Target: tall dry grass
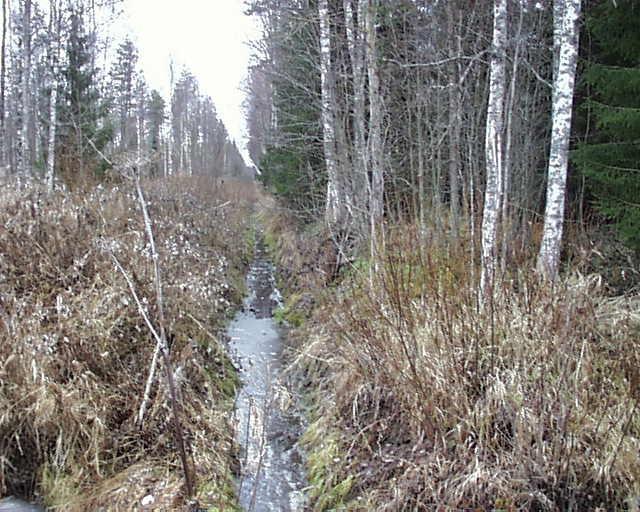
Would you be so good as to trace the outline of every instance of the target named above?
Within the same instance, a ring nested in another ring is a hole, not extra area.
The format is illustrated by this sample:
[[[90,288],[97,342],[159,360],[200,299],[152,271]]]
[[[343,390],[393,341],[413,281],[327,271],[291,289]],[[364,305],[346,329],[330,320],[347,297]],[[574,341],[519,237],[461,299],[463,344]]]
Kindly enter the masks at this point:
[[[332,492],[343,497],[329,504],[349,510],[574,510],[630,510],[640,494],[640,417],[638,410],[640,375],[640,300],[636,294],[610,299],[601,292],[601,280],[596,276],[569,275],[553,286],[540,282],[534,274],[522,269],[505,275],[493,299],[481,306],[477,298],[468,240],[422,237],[412,226],[403,226],[389,234],[379,270],[372,279],[367,267],[348,271],[341,284],[329,292],[299,336],[300,345],[296,363],[309,386],[324,389],[315,404],[318,421],[311,427],[311,465],[327,447],[327,438],[340,448],[315,485],[323,485],[315,510],[329,510],[325,496]]]
[[[142,429],[135,424],[155,343],[137,309],[124,277],[115,269],[111,256],[115,255],[130,276],[152,317],[156,313],[152,262],[134,189],[125,182],[115,187],[99,187],[84,193],[62,193],[49,196],[35,189],[24,192],[3,188],[0,208],[0,493],[37,498],[57,510],[135,510],[144,496],[152,495],[158,509],[178,509],[182,492],[179,467],[169,428],[170,415],[164,378],[159,371]],[[220,504],[230,496],[228,485],[233,440],[226,416],[236,377],[218,336],[227,314],[240,301],[243,268],[247,260],[245,241],[248,205],[253,201],[253,193],[232,183],[222,185],[194,178],[144,183],[160,255],[169,336],[175,377],[178,382],[186,430],[199,483],[203,503]]]

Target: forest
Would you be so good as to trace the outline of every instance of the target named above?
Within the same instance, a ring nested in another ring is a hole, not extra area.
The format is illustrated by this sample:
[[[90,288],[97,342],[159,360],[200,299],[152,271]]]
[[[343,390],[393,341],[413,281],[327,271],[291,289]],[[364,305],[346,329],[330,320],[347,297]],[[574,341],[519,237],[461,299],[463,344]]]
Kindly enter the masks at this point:
[[[199,87],[198,71],[171,64],[168,96],[146,83],[133,38],[113,39],[106,28],[121,15],[121,0],[2,0],[0,111],[0,510],[390,511],[480,510],[587,511],[640,510],[640,1],[619,0],[236,0],[261,29],[245,84],[246,149],[229,135],[212,99]]]

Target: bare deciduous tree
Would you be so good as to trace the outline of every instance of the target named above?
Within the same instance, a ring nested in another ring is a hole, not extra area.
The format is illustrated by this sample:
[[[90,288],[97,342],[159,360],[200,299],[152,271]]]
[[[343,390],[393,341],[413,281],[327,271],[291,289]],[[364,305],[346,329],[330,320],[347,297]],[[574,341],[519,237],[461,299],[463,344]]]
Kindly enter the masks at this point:
[[[552,106],[552,130],[548,169],[547,197],[546,202],[543,236],[537,263],[537,270],[548,279],[555,279],[558,273],[563,232],[569,143],[570,139],[573,100],[579,41],[578,24],[581,8],[581,0],[555,0],[554,9],[554,32],[555,66]]]

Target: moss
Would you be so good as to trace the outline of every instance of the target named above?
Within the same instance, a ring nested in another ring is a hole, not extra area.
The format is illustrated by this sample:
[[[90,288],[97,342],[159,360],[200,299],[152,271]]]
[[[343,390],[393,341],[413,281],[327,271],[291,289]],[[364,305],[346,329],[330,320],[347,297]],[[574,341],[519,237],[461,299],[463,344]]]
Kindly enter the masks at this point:
[[[235,483],[229,478],[223,479],[215,479],[204,482],[199,487],[197,492],[198,496],[203,496],[204,503],[215,503],[207,508],[207,512],[241,512],[241,509],[237,501]]]
[[[302,444],[306,446],[309,452],[307,463],[308,477],[310,485],[309,497],[315,511],[346,510],[350,509],[348,498],[356,478],[352,475],[343,475],[339,464],[342,459],[341,448],[337,434],[326,427],[324,418],[321,419],[311,424],[303,436]]]
[[[240,384],[240,379],[237,371],[233,365],[231,360],[226,353],[220,353],[216,359],[217,365],[207,365],[206,370],[209,379],[214,387],[218,389],[225,398],[229,399],[233,399]]]
[[[294,293],[287,298],[284,306],[279,307],[274,313],[274,318],[278,324],[282,324],[286,323],[295,328],[300,327],[303,323],[305,319],[305,316],[302,310],[297,306],[301,298],[301,294]]]
[[[235,398],[236,391],[240,384],[240,379],[237,371],[228,357],[224,359],[223,365],[222,376],[219,377],[219,387],[226,397]]]

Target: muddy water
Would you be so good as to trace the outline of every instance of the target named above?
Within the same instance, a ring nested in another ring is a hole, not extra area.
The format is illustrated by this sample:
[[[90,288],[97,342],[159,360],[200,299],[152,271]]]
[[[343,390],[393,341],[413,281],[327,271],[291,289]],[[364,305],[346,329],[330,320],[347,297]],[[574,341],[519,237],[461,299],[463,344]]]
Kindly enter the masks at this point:
[[[245,299],[243,310],[238,313],[229,328],[231,353],[241,373],[243,386],[238,392],[236,407],[236,438],[242,449],[242,471],[238,487],[239,501],[244,511],[263,512],[294,512],[303,510],[305,481],[302,458],[296,443],[301,431],[301,425],[293,409],[294,403],[282,379],[283,332],[273,320],[273,310],[279,304],[280,296],[275,286],[274,269],[266,254],[262,239],[258,237],[255,259],[248,274],[247,281],[249,296]]]

